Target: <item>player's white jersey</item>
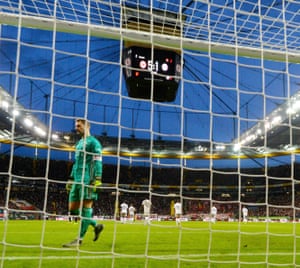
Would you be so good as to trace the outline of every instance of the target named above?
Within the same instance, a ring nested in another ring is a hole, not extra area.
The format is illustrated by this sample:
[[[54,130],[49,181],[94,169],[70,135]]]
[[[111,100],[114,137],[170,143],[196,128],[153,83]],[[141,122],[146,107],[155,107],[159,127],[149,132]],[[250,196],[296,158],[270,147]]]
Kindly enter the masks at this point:
[[[242,212],[243,216],[246,217],[248,216],[248,209],[245,207],[243,207]]]
[[[126,214],[127,216],[128,206],[126,203],[122,203],[121,206],[121,212],[122,214]]]
[[[212,215],[216,215],[217,213],[217,209],[214,205],[211,209],[211,213]]]
[[[129,215],[133,216],[135,212],[135,208],[132,206],[130,206],[129,209]]]
[[[142,205],[144,208],[144,214],[145,214],[149,215],[150,213],[151,206],[152,204],[150,200],[149,199],[145,199],[144,201],[143,199]]]
[[[180,202],[176,202],[174,205],[175,213],[177,215],[181,215],[182,213],[182,206]]]

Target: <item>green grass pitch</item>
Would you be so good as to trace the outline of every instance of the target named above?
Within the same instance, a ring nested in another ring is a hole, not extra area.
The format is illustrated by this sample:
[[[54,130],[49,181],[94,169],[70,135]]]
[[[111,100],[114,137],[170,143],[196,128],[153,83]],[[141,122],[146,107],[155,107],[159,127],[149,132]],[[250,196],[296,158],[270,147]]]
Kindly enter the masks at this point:
[[[132,224],[124,224],[112,221],[103,221],[105,228],[98,241],[92,242],[94,229],[90,228],[80,248],[63,248],[62,244],[70,241],[75,238],[78,231],[79,225],[65,221],[49,221],[10,220],[6,222],[0,222],[1,248],[1,267],[31,267],[80,267],[84,268],[103,267],[172,267],[276,267],[280,266],[287,267],[294,267],[300,264],[299,252],[300,248],[300,223],[258,223],[218,222],[214,224],[206,222],[183,222],[181,228],[176,227],[175,222],[171,221],[162,222],[154,221],[149,225],[144,225],[142,221],[138,221]]]

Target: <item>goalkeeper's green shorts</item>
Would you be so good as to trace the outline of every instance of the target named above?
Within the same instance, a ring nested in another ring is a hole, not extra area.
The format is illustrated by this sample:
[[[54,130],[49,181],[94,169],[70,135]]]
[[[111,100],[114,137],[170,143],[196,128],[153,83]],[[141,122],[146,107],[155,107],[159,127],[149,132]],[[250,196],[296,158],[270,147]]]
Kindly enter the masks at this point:
[[[69,195],[69,202],[74,202],[84,200],[98,200],[98,195],[94,187],[89,185],[85,185],[83,188],[81,184],[79,184],[73,183]]]

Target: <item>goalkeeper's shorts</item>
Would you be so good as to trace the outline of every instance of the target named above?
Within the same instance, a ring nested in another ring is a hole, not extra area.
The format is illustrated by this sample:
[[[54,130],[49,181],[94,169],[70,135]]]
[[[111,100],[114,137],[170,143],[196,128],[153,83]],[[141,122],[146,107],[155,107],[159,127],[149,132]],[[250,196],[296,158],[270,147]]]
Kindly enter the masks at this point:
[[[74,202],[84,200],[96,200],[98,199],[98,195],[93,186],[87,185],[84,186],[84,187],[80,184],[78,184],[74,183],[71,188],[69,195],[69,202]]]

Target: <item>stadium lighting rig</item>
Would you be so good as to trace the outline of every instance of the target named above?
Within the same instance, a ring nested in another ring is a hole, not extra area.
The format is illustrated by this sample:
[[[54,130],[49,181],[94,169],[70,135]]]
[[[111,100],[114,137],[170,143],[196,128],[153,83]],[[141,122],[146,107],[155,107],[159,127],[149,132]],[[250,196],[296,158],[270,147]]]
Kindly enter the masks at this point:
[[[280,105],[261,121],[256,124],[245,132],[237,139],[233,141],[237,150],[247,147],[250,148],[256,148],[256,151],[261,153],[270,151],[276,149],[280,149],[286,151],[290,151],[298,149],[300,145],[300,141],[299,137],[300,131],[298,127],[300,122],[300,91],[297,91],[292,97],[282,104]]]
[[[14,100],[12,96],[1,87],[0,88],[0,115],[1,119],[0,140],[5,141],[14,138],[16,141],[34,143],[42,143],[47,140],[48,132],[48,127],[44,124],[35,116],[24,108],[18,101]],[[60,141],[60,136],[56,133],[51,134],[51,139],[56,142]]]

